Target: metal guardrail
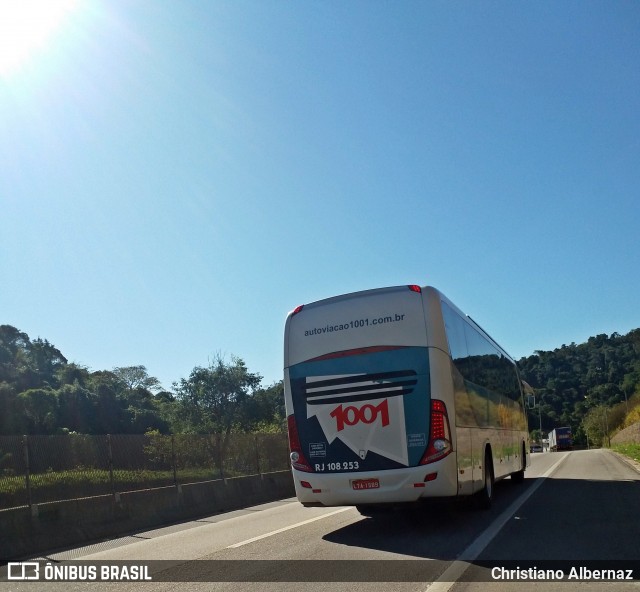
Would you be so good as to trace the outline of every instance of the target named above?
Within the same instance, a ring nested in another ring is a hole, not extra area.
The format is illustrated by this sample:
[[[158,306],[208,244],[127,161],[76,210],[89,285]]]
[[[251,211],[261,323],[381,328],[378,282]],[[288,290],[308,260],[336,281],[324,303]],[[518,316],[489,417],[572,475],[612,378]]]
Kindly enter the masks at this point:
[[[239,433],[226,436],[220,434],[202,435],[104,435],[0,436],[0,510],[34,504],[182,484],[271,472],[289,469],[287,434],[273,433],[246,434]]]

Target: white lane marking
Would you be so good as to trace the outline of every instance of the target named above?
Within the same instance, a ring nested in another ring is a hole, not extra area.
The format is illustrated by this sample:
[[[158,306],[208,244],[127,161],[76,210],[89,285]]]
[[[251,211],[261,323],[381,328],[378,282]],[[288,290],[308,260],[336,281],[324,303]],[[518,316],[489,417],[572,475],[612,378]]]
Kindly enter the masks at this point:
[[[490,525],[478,538],[474,540],[442,574],[438,579],[433,582],[426,588],[426,592],[448,592],[470,566],[471,562],[477,558],[515,513],[542,484],[546,479],[569,455],[565,454],[556,462],[526,491],[522,494],[501,514]]]
[[[289,530],[329,517],[330,516],[353,509],[352,507],[344,507],[329,513],[288,526],[244,541],[229,546],[226,548],[237,548],[251,543]]]

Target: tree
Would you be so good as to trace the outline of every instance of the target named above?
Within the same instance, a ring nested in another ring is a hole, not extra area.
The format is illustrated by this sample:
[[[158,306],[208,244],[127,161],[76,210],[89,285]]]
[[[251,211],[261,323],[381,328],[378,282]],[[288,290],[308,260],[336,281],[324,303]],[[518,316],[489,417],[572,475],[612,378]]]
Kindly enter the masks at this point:
[[[174,385],[179,407],[179,414],[188,431],[218,435],[209,442],[213,453],[213,458],[217,460],[219,470],[223,475],[222,460],[225,456],[231,432],[235,429],[242,430],[250,423],[249,401],[259,386],[262,378],[259,374],[250,373],[241,359],[233,356],[230,363],[226,363],[219,353],[208,367],[194,367],[188,379],[182,379]]]
[[[233,356],[229,364],[218,354],[209,367],[194,367],[188,379],[181,379],[176,385],[176,395],[183,418],[187,418],[192,431],[203,433],[229,433],[234,427],[240,428],[247,423],[247,403],[260,384],[262,376],[250,373],[241,359]]]
[[[582,424],[584,431],[588,437],[591,445],[599,446],[606,445],[608,441],[608,436],[610,432],[608,422],[608,409],[604,406],[600,405],[591,409],[584,418]]]
[[[90,373],[86,367],[72,362],[59,366],[56,371],[56,379],[59,385],[74,384],[78,384],[83,387],[85,387],[90,377]]]
[[[121,420],[125,413],[120,400],[118,398],[118,380],[112,372],[108,371],[96,371],[91,374],[90,379],[90,389],[95,393],[96,399],[96,412],[95,429],[94,433],[101,434],[116,434],[121,432]]]
[[[542,433],[539,429],[535,429],[530,432],[530,438],[531,442],[540,443],[542,443]]]
[[[56,370],[68,363],[67,360],[60,351],[45,339],[37,338],[31,342],[30,353],[32,364],[42,385],[57,386],[56,379]]]
[[[16,407],[17,403],[17,396],[13,389],[8,383],[0,381],[0,436],[23,433],[22,425],[23,421],[23,417],[17,413]]]
[[[142,388],[150,391],[161,390],[161,385],[158,379],[149,375],[144,365],[136,365],[138,366],[120,367],[113,368],[113,373],[129,392],[133,392],[135,389]]]
[[[28,422],[28,432],[31,434],[51,434],[56,425],[57,401],[54,391],[47,389],[30,389],[19,394],[17,398],[17,405],[18,411],[24,415]]]
[[[284,386],[283,381],[279,381],[266,388],[259,388],[249,402],[250,424],[250,429],[259,431],[280,432],[286,431],[286,416],[284,402]]]
[[[38,386],[33,378],[34,373],[30,353],[30,340],[27,334],[9,325],[0,325],[0,382],[5,382],[11,385],[16,393]]]
[[[58,407],[58,428],[80,433],[85,434],[94,433],[96,410],[96,397],[76,381],[74,384],[66,384],[57,391]]]

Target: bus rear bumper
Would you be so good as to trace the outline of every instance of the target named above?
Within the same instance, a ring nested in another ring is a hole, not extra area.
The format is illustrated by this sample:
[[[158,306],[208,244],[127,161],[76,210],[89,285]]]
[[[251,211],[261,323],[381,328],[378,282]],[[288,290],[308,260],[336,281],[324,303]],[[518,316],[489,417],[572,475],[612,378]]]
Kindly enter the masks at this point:
[[[297,498],[303,505],[318,506],[331,506],[377,504],[411,503],[426,498],[449,497],[456,496],[458,487],[456,475],[455,454],[436,463],[404,469],[353,473],[309,473],[292,469]]]

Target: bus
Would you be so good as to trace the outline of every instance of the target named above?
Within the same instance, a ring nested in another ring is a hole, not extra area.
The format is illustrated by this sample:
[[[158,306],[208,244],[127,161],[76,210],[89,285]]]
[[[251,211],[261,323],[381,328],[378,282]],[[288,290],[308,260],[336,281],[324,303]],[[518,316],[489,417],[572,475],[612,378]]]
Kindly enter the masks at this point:
[[[291,464],[297,498],[305,507],[354,505],[366,516],[386,507],[438,498],[474,497],[480,507],[490,507],[496,481],[510,476],[513,481],[522,481],[529,462],[529,437],[521,380],[514,360],[476,323],[434,287],[407,285],[362,291],[325,299],[296,307],[286,318],[284,345],[284,386]]]

